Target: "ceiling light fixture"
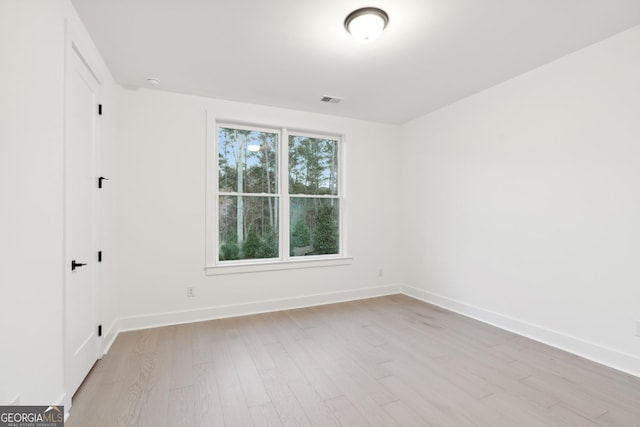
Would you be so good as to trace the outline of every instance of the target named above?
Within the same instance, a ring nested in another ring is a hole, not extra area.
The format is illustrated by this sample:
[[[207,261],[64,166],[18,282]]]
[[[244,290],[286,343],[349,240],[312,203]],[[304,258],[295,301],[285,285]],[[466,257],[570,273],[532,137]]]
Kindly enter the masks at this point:
[[[261,150],[261,145],[253,143],[248,145],[247,148],[250,152],[257,152]]]
[[[360,40],[367,41],[376,40],[388,24],[389,18],[386,12],[378,8],[370,7],[365,7],[351,12],[346,18],[344,24],[345,28],[351,35]]]

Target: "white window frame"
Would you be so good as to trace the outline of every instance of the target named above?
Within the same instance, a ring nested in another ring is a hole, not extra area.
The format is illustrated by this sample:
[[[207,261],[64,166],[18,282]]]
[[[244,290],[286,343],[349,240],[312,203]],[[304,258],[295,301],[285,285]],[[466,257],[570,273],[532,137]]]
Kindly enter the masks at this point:
[[[346,221],[345,172],[345,135],[298,129],[293,130],[282,126],[274,126],[255,124],[234,120],[218,120],[208,111],[207,116],[206,141],[206,259],[205,270],[207,275],[230,274],[343,265],[352,264],[353,260],[348,254]],[[219,210],[219,198],[220,194],[218,182],[218,130],[219,126],[240,129],[262,131],[279,134],[278,155],[278,191],[276,195],[279,205],[279,257],[266,259],[250,259],[227,261],[219,261]],[[304,136],[314,138],[334,139],[338,141],[338,196],[306,195],[288,195],[289,176],[288,165],[289,135]],[[328,255],[290,256],[289,239],[289,197],[330,198],[337,198],[339,207],[339,253]]]

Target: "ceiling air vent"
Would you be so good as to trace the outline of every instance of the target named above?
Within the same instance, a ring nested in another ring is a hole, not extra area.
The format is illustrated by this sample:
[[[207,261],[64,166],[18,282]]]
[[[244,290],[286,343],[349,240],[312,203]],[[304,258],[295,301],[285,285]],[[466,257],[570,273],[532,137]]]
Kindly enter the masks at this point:
[[[331,96],[324,96],[321,98],[321,102],[332,103],[336,104],[341,102],[344,98],[337,97]]]

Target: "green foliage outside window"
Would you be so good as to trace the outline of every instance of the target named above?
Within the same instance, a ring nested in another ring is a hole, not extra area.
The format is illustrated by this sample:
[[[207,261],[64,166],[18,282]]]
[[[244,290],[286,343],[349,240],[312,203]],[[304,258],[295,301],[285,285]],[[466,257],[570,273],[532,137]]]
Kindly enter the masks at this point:
[[[279,190],[279,163],[278,159],[280,147],[278,131],[243,129],[220,126],[218,130],[218,147],[219,261],[228,261],[250,259],[267,259],[280,257],[279,238],[280,199]],[[289,204],[289,256],[340,254],[340,228],[338,156],[338,141],[334,139],[292,135],[288,139],[288,168]]]

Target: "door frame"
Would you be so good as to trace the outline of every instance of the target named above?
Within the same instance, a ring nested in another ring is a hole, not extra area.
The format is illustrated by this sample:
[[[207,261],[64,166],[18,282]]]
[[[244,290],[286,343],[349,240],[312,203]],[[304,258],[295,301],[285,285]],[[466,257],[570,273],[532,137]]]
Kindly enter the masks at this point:
[[[70,250],[71,228],[70,200],[71,188],[70,176],[71,150],[67,119],[69,77],[73,69],[74,54],[81,61],[97,82],[96,99],[96,104],[100,104],[102,84],[103,80],[97,71],[97,67],[92,66],[96,61],[87,55],[91,51],[73,29],[68,20],[65,20],[63,111],[62,117],[63,125],[63,262],[63,282],[62,309],[63,321],[62,337],[63,347],[63,375],[64,393],[61,400],[67,416],[72,405],[72,397],[76,390],[70,390],[70,374],[69,370],[70,358],[69,344],[66,340],[68,323],[67,318],[67,291],[72,279],[70,263],[73,255]],[[99,264],[97,260],[97,251],[99,246],[100,228],[99,202],[97,188],[97,176],[100,164],[101,129],[100,120],[96,119],[92,166],[92,172],[96,180],[94,191],[92,213],[92,245],[95,250],[95,258],[87,261],[94,263],[90,279],[94,288],[92,305],[95,316],[95,328],[101,322],[102,312],[100,305],[100,277]],[[97,340],[95,350],[96,360],[102,356],[102,344]]]

